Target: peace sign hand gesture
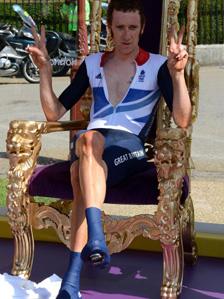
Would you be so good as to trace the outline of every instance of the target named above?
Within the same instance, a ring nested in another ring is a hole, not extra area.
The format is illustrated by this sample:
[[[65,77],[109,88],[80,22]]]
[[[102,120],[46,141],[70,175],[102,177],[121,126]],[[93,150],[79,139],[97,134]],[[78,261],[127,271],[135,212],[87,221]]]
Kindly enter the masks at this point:
[[[188,55],[187,51],[183,48],[182,42],[185,30],[183,25],[177,36],[177,40],[176,42],[175,34],[175,30],[173,26],[172,27],[169,37],[168,57],[168,68],[172,77],[179,73],[183,73],[188,59]]]
[[[35,41],[35,45],[29,46],[26,49],[31,55],[35,64],[39,69],[40,70],[45,67],[48,66],[49,66],[49,59],[50,61],[46,47],[46,37],[45,28],[43,24],[41,27],[41,33],[39,36],[35,29],[36,28],[32,27],[32,33]]]

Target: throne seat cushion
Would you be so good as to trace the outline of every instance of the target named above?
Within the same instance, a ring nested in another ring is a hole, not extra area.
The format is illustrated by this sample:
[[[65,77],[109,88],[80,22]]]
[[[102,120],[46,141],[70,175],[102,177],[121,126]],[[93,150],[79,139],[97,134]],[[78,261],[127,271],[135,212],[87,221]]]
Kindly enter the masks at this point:
[[[159,194],[158,189],[158,184],[156,168],[153,162],[149,162],[149,168],[145,171],[137,174],[129,178],[118,185],[108,188],[105,200],[106,203],[123,204],[157,204],[157,198]],[[31,196],[40,196],[64,199],[73,199],[73,193],[70,178],[70,161],[64,161],[52,164],[37,166],[29,182],[29,186],[28,191]],[[189,181],[187,175],[183,179],[183,187],[181,201],[182,203],[187,198],[189,190]]]

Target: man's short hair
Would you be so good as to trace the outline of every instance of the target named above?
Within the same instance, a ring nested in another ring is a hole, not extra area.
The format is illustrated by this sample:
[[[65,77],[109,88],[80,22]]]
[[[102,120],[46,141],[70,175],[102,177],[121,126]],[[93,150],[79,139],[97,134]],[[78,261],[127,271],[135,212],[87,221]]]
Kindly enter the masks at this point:
[[[142,29],[145,23],[145,17],[141,0],[111,0],[108,6],[107,13],[107,23],[110,27],[112,25],[113,11],[115,10],[119,11],[126,12],[138,11],[140,15],[141,27]]]

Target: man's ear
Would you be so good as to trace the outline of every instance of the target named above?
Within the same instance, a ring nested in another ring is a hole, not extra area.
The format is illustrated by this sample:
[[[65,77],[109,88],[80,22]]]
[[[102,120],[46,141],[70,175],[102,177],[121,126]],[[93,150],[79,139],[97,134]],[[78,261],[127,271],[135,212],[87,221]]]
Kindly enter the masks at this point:
[[[145,27],[145,23],[144,23],[141,29],[140,35],[142,35],[144,32]]]

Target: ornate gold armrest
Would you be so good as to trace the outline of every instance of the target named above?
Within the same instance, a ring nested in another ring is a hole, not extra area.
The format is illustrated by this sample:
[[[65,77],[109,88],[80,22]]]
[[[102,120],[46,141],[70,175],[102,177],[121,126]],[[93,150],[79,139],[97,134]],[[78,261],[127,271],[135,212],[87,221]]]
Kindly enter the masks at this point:
[[[19,121],[15,120],[10,123],[6,141],[7,145],[7,150],[9,157],[10,168],[8,174],[8,193],[7,200],[8,214],[11,226],[17,230],[19,228],[23,230],[29,220],[25,211],[29,202],[29,197],[27,193],[27,188],[29,180],[37,163],[37,158],[41,148],[41,135],[49,133],[70,130],[77,130],[85,128],[87,124],[87,121],[48,122],[44,121]]]

